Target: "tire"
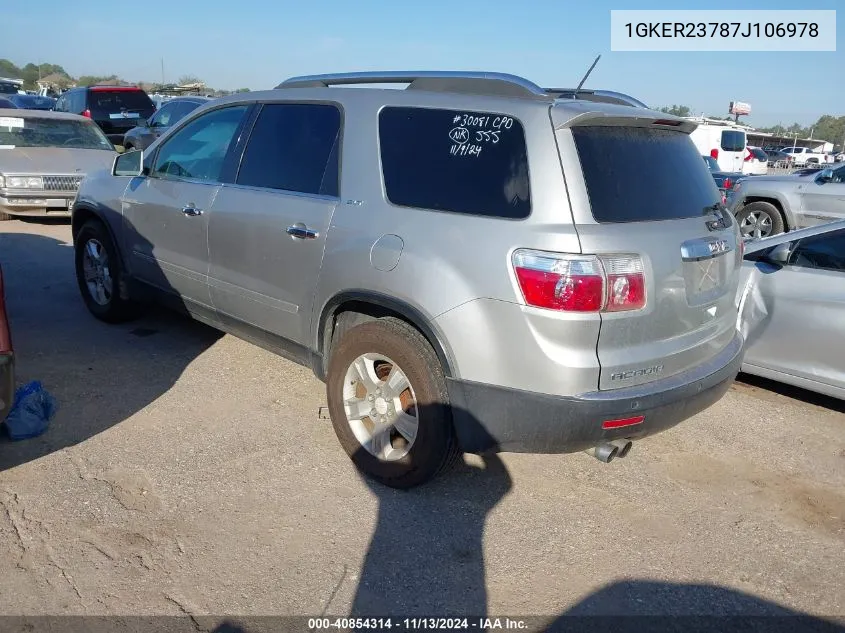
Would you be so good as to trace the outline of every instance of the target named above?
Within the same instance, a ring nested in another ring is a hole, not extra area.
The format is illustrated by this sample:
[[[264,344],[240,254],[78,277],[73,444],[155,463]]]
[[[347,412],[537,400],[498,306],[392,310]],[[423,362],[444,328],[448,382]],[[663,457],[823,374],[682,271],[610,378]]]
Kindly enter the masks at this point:
[[[757,238],[766,237],[784,232],[784,219],[778,208],[771,203],[760,201],[750,203],[737,212],[735,217],[739,225],[740,231],[743,237],[750,237]]]
[[[444,374],[438,358],[425,338],[415,329],[399,319],[383,318],[356,326],[343,333],[331,353],[326,382],[328,407],[335,432],[342,446],[361,473],[392,488],[406,489],[423,484],[453,466],[460,456],[454,432]],[[410,442],[407,424],[390,425],[394,410],[400,416],[399,407],[385,411],[390,403],[398,403],[404,411],[403,419],[407,422],[416,416],[416,430]],[[406,377],[408,387],[403,389],[405,382],[397,379],[398,389],[391,391],[386,379],[394,367]],[[373,407],[360,417],[349,417],[346,405],[353,399],[362,410]],[[354,368],[356,363],[359,368],[364,362],[370,370],[370,390]],[[371,439],[377,435],[387,441],[365,441],[369,432]],[[375,428],[390,429],[382,434],[370,433]],[[387,398],[376,396],[375,389],[380,387]],[[376,428],[372,414],[382,423]]]
[[[121,262],[109,232],[99,220],[90,220],[80,229],[75,242],[75,266],[78,285],[87,308],[96,318],[109,323],[120,323],[135,318],[139,312],[137,304],[120,296],[120,284],[123,274]],[[102,287],[102,294],[95,292],[86,279],[86,267],[91,271],[91,265],[98,268],[96,259],[91,251],[86,259],[86,251],[89,247],[95,249],[99,254],[99,261],[102,268],[94,271],[95,277],[100,281],[92,280],[93,285]]]

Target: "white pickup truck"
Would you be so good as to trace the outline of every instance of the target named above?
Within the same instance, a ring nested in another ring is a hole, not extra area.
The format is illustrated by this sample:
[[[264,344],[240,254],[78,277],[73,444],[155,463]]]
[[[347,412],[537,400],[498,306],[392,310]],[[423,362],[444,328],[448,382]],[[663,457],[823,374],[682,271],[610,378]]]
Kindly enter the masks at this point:
[[[832,162],[832,157],[828,154],[821,152],[814,152],[808,147],[785,147],[781,151],[795,157],[794,166],[801,166],[811,164],[822,164]]]

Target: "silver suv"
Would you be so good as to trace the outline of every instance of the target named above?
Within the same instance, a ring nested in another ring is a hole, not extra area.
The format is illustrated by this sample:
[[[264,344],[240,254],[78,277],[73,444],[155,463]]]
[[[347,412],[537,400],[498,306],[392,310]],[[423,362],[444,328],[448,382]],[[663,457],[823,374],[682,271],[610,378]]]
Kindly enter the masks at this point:
[[[719,400],[742,363],[734,300],[742,251],[736,224],[720,203],[720,194],[689,136],[695,124],[643,108],[639,102],[614,93],[545,90],[522,78],[502,74],[430,73],[317,75],[288,80],[273,90],[223,98],[200,107],[142,152],[119,155],[111,172],[85,178],[72,213],[77,275],[83,299],[94,316],[113,323],[136,315],[138,303],[156,296],[206,322],[307,365],[326,383],[329,412],[340,443],[363,472],[392,487],[411,487],[432,478],[464,451],[570,452],[588,450],[604,462],[627,453],[632,441],[673,426]],[[360,86],[380,83],[408,84],[404,91]]]

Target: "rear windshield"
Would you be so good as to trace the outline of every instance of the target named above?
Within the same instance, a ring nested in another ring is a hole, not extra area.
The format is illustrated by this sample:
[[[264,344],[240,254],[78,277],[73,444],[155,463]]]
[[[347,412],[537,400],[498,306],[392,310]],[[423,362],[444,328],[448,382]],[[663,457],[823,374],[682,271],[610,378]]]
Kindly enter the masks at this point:
[[[764,161],[766,161],[768,158],[767,154],[763,150],[754,148],[756,149],[751,150],[754,156],[758,159]]]
[[[110,112],[119,112],[123,109],[132,110],[152,110],[154,106],[145,92],[139,90],[135,91],[91,91],[89,95],[89,108]]]
[[[721,135],[721,149],[724,151],[732,151],[736,152],[743,151],[746,146],[746,142],[745,133],[741,131],[731,130],[724,130]]]
[[[22,116],[0,118],[0,151],[17,147],[56,147],[82,149],[97,149],[113,151],[114,148],[97,125],[89,120],[70,120]]]
[[[595,220],[602,223],[653,221],[702,216],[706,208],[720,202],[721,197],[706,164],[688,135],[682,132],[648,128],[581,126],[572,129]]]

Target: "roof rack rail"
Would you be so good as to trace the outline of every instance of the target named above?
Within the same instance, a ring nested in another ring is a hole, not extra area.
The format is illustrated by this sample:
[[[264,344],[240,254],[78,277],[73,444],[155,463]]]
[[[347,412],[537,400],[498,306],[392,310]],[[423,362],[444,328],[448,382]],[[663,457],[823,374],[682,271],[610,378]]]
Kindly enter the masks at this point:
[[[368,72],[328,74],[293,77],[279,84],[276,89],[289,88],[325,87],[344,85],[407,83],[407,89],[419,89],[438,92],[481,94],[492,96],[550,99],[549,95],[540,87],[527,79],[511,74],[491,72],[431,71],[395,71],[385,72]]]
[[[566,88],[548,88],[544,91],[549,95],[557,99],[572,99],[596,102],[609,103],[644,108],[649,108],[646,104],[631,96],[623,93],[606,90],[597,90]]]

